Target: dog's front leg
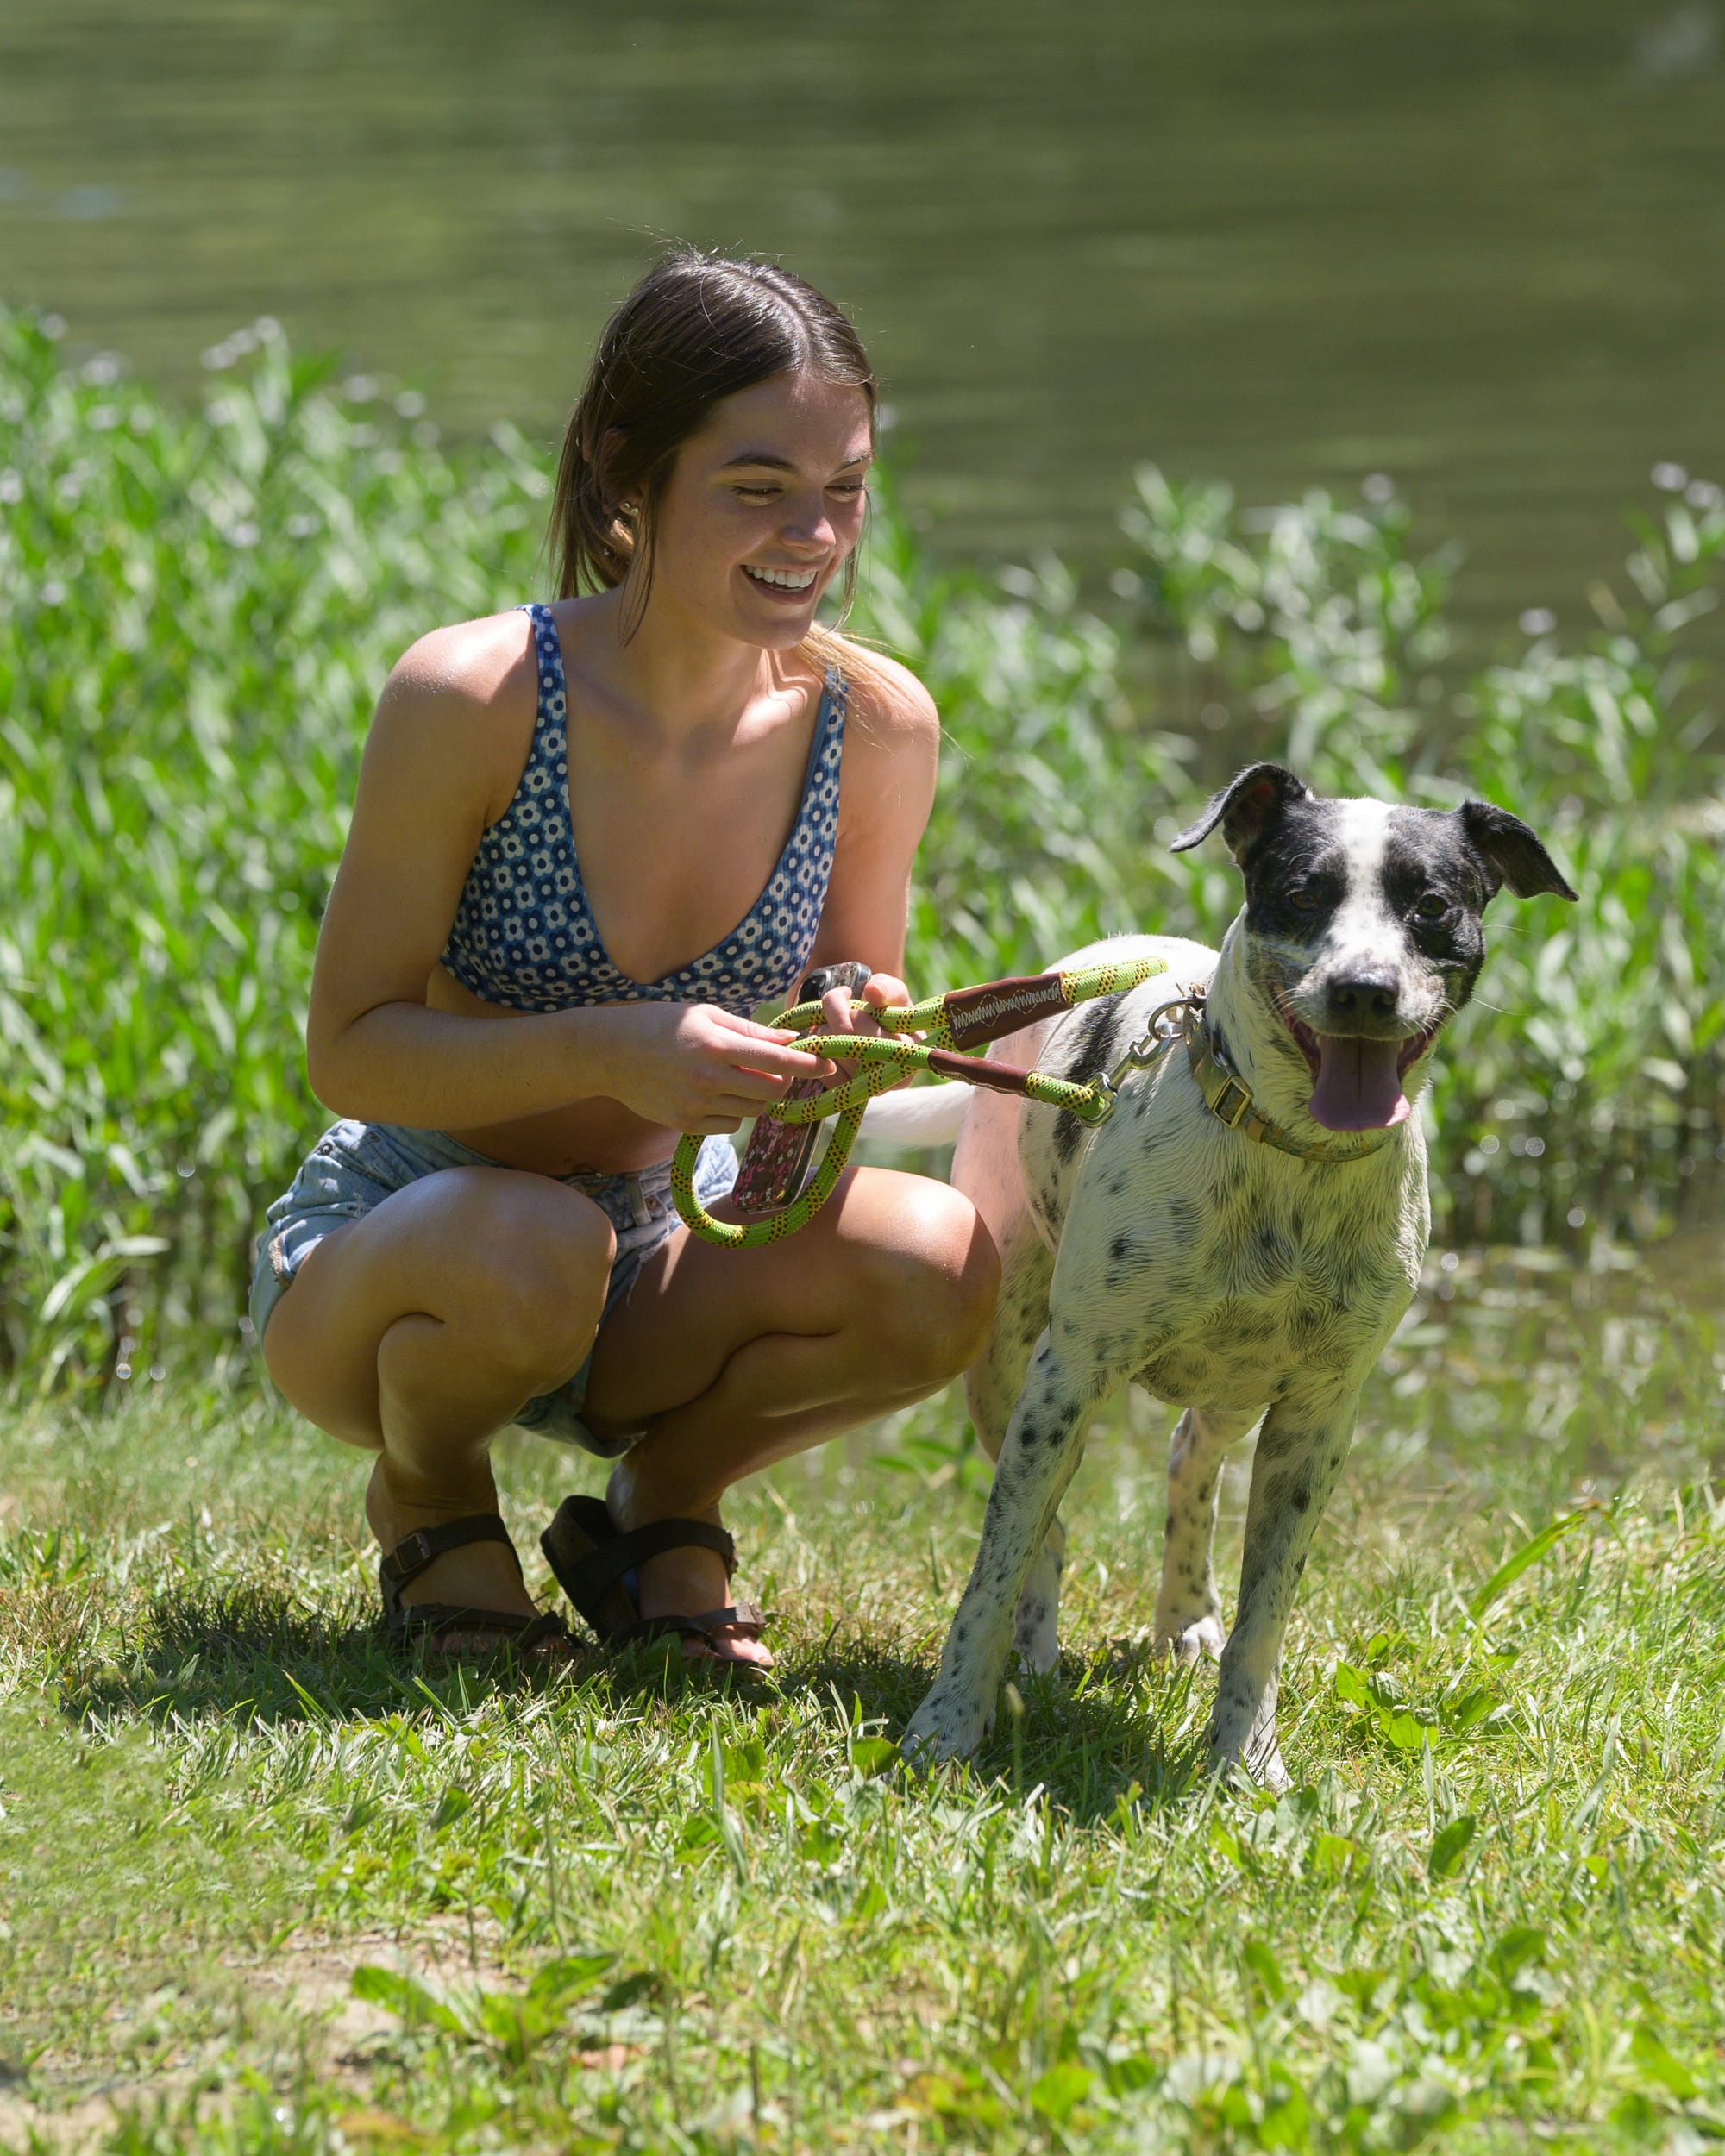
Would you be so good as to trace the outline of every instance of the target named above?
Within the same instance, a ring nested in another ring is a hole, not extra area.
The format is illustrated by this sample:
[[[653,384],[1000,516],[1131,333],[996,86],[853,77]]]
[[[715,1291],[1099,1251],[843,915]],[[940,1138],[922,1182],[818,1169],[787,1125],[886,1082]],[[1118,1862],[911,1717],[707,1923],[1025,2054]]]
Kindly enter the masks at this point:
[[[1026,1579],[1017,1608],[1013,1651],[1026,1670],[1033,1674],[1051,1674],[1058,1664],[1058,1602],[1066,1545],[1066,1532],[1057,1517],[1051,1520]]]
[[[971,1753],[993,1726],[994,1702],[1012,1645],[1013,1620],[1026,1582],[1081,1455],[1084,1420],[1099,1396],[1088,1365],[1081,1377],[1055,1353],[1045,1333],[1038,1344],[1000,1455],[972,1575],[947,1639],[937,1682],[909,1723],[902,1747],[913,1764],[925,1764]]]
[[[1290,1785],[1276,1740],[1277,1671],[1287,1620],[1314,1532],[1345,1463],[1358,1407],[1358,1388],[1289,1393],[1273,1404],[1258,1438],[1249,1499],[1238,1610],[1222,1658],[1208,1743],[1214,1764],[1224,1769],[1238,1761],[1266,1786],[1279,1791]]]
[[[1257,1413],[1193,1407],[1183,1412],[1170,1439],[1164,1563],[1156,1613],[1156,1651],[1182,1663],[1195,1662],[1201,1655],[1221,1656],[1225,1636],[1211,1559],[1223,1456],[1250,1429]]]

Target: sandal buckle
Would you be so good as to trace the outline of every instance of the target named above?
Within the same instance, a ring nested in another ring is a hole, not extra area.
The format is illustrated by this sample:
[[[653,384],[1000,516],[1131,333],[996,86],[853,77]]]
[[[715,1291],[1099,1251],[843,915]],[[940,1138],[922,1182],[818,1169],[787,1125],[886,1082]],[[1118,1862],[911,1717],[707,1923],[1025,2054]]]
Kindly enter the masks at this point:
[[[402,1560],[412,1545],[417,1545],[417,1551],[408,1560],[416,1573],[431,1562],[434,1553],[429,1537],[423,1530],[416,1530],[403,1539],[395,1553],[398,1562]]]

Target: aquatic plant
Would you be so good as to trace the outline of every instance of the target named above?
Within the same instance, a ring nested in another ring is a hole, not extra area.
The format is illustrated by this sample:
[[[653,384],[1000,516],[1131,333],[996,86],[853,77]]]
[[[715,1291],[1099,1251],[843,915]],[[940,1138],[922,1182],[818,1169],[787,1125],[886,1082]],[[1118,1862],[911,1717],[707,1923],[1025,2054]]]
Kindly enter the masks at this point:
[[[1213,784],[1258,756],[1283,759],[1323,792],[1371,793],[1441,808],[1474,794],[1515,811],[1541,831],[1582,895],[1579,906],[1501,899],[1488,919],[1491,952],[1474,1005],[1447,1037],[1433,1089],[1434,1210],[1440,1235],[1534,1243],[1656,1233],[1725,1161],[1725,741],[1702,699],[1706,679],[1684,635],[1715,604],[1725,542],[1725,493],[1672,473],[1657,515],[1638,519],[1622,593],[1595,586],[1596,631],[1571,647],[1539,617],[1524,623],[1516,656],[1469,672],[1455,667],[1444,610],[1450,561],[1415,555],[1408,508],[1381,484],[1355,506],[1320,492],[1270,511],[1243,511],[1221,485],[1178,486],[1146,467],[1122,520],[1130,551],[1111,581],[1124,608],[1107,620],[1082,604],[1070,571],[1053,561],[995,581],[931,561],[895,529],[873,550],[864,623],[906,655],[936,691],[950,737],[950,761],[923,856],[913,928],[917,981],[1024,970],[1090,937],[1149,927],[1215,940],[1239,905],[1239,881],[1219,846],[1174,856],[1164,845]]]
[[[451,449],[416,396],[292,353],[277,325],[261,322],[207,354],[213,381],[197,409],[154,395],[108,354],[72,365],[53,320],[0,312],[0,1362],[25,1384],[133,1379],[164,1367],[172,1339],[235,1341],[256,1221],[322,1121],[304,1081],[300,1033],[317,918],[342,837],[368,711],[393,658],[427,626],[508,605],[536,589],[548,461],[514,429]],[[928,555],[885,498],[875,518],[858,622],[915,664],[941,703],[950,754],[913,906],[909,977],[927,988],[1032,966],[1096,934],[1150,925],[1216,936],[1236,903],[1237,881],[1219,849],[1176,858],[1162,844],[1231,760],[1282,755],[1319,783],[1441,804],[1475,790],[1538,824],[1584,894],[1577,911],[1498,912],[1491,965],[1436,1085],[1440,1227],[1455,1237],[1541,1238],[1656,1229],[1725,1136],[1721,761],[1684,651],[1725,552],[1725,505],[1704,488],[1669,494],[1640,530],[1627,590],[1578,647],[1540,632],[1512,660],[1456,685],[1444,661],[1445,565],[1414,555],[1408,510],[1392,496],[1346,505],[1323,494],[1258,516],[1219,486],[1183,486],[1140,473],[1109,599],[1088,605],[1070,569],[1050,560],[1000,578]]]

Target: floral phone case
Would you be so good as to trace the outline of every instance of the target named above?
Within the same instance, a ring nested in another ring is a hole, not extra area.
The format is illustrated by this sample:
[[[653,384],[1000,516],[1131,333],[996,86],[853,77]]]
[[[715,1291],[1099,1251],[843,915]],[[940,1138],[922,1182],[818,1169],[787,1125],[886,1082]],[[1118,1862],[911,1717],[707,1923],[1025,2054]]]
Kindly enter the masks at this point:
[[[803,1194],[821,1131],[820,1124],[788,1125],[763,1115],[756,1118],[730,1197],[740,1212],[757,1213],[781,1210]],[[842,986],[856,994],[870,976],[870,968],[859,962],[846,962],[816,970],[803,979],[796,1001],[806,1002]],[[821,1079],[794,1080],[783,1097],[787,1100],[809,1098],[826,1089]]]

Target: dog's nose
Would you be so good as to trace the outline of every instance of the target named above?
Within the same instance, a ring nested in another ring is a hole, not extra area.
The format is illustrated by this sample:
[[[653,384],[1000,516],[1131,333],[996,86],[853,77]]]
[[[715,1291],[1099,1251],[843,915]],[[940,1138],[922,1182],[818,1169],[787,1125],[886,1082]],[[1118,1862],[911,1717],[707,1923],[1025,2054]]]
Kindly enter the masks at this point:
[[[1338,1019],[1383,1018],[1395,1017],[1397,1006],[1397,981],[1392,974],[1360,972],[1346,978],[1333,981],[1327,987],[1327,1005],[1330,1016]]]

